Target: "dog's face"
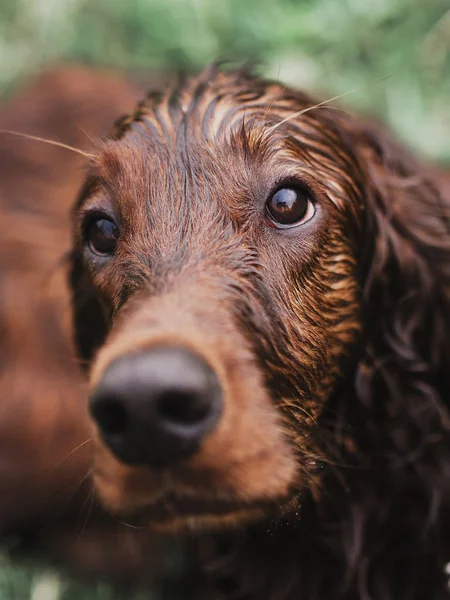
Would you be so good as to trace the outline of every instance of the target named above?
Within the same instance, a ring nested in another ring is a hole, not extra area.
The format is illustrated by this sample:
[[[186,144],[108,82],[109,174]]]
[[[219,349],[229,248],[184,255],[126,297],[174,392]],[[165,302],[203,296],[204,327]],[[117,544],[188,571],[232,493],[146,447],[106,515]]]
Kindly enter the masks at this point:
[[[101,499],[114,513],[165,529],[213,527],[261,517],[273,510],[293,510],[300,490],[314,486],[317,451],[310,438],[326,403],[346,373],[361,335],[359,261],[356,251],[358,230],[364,207],[364,174],[354,151],[352,134],[342,114],[327,108],[314,108],[311,99],[278,85],[233,74],[207,74],[172,93],[148,99],[131,119],[121,121],[114,139],[106,142],[99,150],[74,213],[74,264],[72,273],[76,335],[81,356],[92,363],[90,408],[94,424],[94,481]]]

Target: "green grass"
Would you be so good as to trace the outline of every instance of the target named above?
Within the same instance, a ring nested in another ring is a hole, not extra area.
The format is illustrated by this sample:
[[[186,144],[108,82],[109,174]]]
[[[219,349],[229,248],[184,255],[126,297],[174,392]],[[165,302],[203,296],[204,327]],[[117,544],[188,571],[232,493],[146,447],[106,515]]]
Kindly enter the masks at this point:
[[[49,62],[69,59],[117,66],[142,71],[183,69],[196,70],[218,57],[244,62],[248,59],[260,62],[263,73],[280,78],[289,83],[335,96],[355,88],[361,89],[346,99],[346,104],[375,113],[396,128],[402,138],[429,156],[450,160],[450,8],[448,0],[286,0],[36,0],[3,0],[0,4],[0,88],[7,89],[20,77]]]
[[[148,590],[143,588],[131,591],[115,590],[108,583],[100,581],[88,585],[76,581],[56,570],[34,565],[28,561],[18,563],[9,559],[6,553],[0,555],[0,600],[147,600],[175,600],[172,589],[161,595],[160,589]]]

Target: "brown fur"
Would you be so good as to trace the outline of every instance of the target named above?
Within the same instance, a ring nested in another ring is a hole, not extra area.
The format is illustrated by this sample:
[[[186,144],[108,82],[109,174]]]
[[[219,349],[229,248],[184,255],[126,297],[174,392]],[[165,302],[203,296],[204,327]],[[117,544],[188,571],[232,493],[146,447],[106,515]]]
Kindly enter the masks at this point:
[[[70,300],[66,284],[65,256],[70,246],[69,209],[84,177],[82,157],[56,147],[4,134],[0,134],[0,458],[0,531],[5,542],[11,541],[15,550],[34,546],[82,573],[104,575],[122,580],[147,578],[148,545],[142,536],[110,519],[94,505],[88,478],[91,462],[90,431],[85,404],[86,387],[71,343],[70,328]],[[113,74],[66,66],[44,74],[15,94],[0,110],[0,127],[61,141],[82,148],[87,148],[110,128],[117,114],[132,108],[139,88]]]
[[[199,539],[198,579],[207,589],[207,597],[325,600],[329,598],[401,600],[448,597],[443,565],[450,560],[449,526],[449,374],[450,277],[449,206],[444,179],[436,178],[378,128],[315,102],[304,94],[240,73],[219,73],[213,67],[195,79],[144,100],[132,116],[121,120],[110,140],[98,145],[82,191],[73,211],[73,244],[70,279],[76,344],[93,390],[109,364],[117,357],[165,342],[182,344],[202,355],[215,370],[224,391],[224,410],[220,422],[191,460],[163,472],[125,465],[115,460],[93,428],[93,484],[107,509],[157,530],[194,533]],[[311,189],[316,213],[310,222],[291,230],[276,230],[265,218],[264,203],[276,186],[296,180]],[[85,245],[84,226],[92,214],[106,214],[117,222],[121,233],[117,250],[109,260],[97,263]]]

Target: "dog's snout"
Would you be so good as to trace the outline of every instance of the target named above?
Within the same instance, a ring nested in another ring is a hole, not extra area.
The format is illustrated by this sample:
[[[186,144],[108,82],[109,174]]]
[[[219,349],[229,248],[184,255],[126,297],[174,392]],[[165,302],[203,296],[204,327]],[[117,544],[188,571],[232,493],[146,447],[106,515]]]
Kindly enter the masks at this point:
[[[222,408],[222,393],[218,379],[212,368],[199,355],[180,347],[168,347],[164,346],[136,354],[125,355],[112,362],[94,391],[90,404],[90,410],[104,441],[119,459],[130,464],[143,464],[157,468],[167,467],[194,454],[204,436],[214,428],[218,421]]]

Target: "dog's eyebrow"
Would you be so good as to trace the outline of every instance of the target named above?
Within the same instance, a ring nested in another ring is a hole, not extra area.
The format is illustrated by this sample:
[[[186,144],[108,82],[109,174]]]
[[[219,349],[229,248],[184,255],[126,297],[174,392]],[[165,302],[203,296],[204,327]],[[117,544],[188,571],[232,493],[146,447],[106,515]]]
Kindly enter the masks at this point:
[[[101,177],[94,173],[89,173],[80,191],[74,206],[75,211],[76,210],[80,209],[88,197],[92,196],[94,194],[103,187]]]

